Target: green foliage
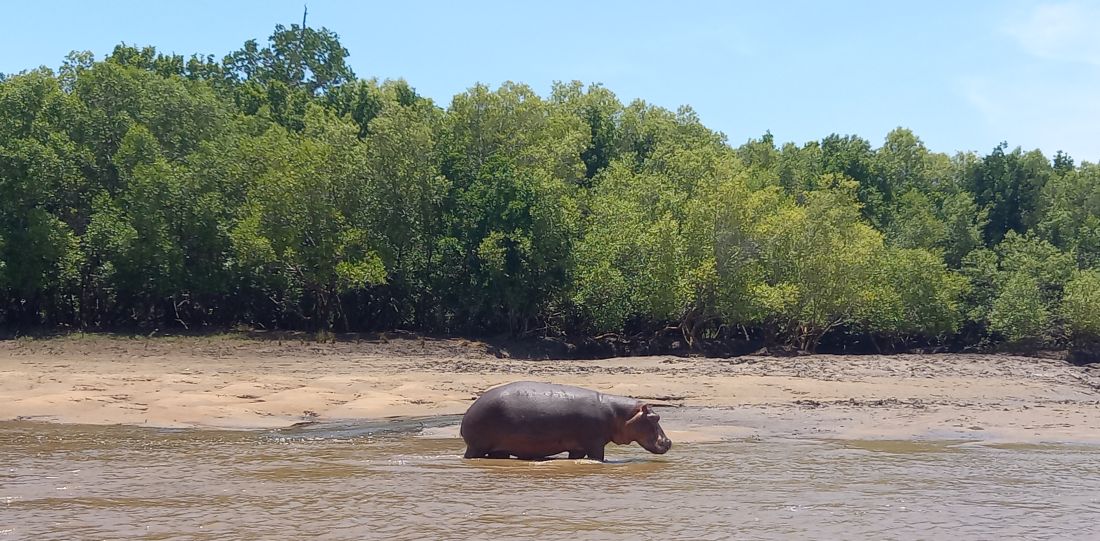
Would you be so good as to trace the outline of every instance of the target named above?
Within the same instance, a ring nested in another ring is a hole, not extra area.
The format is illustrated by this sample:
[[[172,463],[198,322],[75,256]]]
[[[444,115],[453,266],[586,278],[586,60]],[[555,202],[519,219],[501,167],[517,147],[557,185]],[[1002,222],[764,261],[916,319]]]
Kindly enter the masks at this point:
[[[588,143],[588,132],[581,120],[536,95],[528,86],[506,83],[494,92],[480,85],[455,98],[443,121],[439,143],[442,160],[440,170],[449,182],[440,246],[445,246],[436,283],[442,288],[447,309],[443,316],[461,326],[500,328],[521,332],[553,316],[565,299],[570,278],[569,249],[579,232],[579,212],[575,186],[585,173],[580,154]]]
[[[255,40],[248,40],[241,49],[226,56],[223,62],[229,72],[241,80],[253,80],[265,85],[279,83],[291,89],[301,89],[311,96],[331,89],[355,78],[354,74],[345,61],[350,54],[339,42],[338,35],[324,28],[316,29],[291,25],[289,29],[282,25],[277,25],[273,34],[269,37],[268,46],[261,48]]]
[[[367,146],[364,166],[366,175],[364,212],[359,218],[373,233],[380,257],[389,271],[388,281],[392,286],[388,304],[400,307],[400,312],[411,313],[418,324],[425,325],[432,319],[428,305],[432,301],[428,296],[437,275],[440,257],[438,240],[443,231],[443,206],[450,188],[450,181],[439,173],[439,154],[436,150],[440,118],[438,111],[420,104],[403,105],[395,98],[378,111],[369,123],[370,138]]]
[[[312,304],[316,327],[327,330],[336,316],[348,323],[338,296],[347,291],[385,282],[385,268],[375,248],[370,232],[362,227],[361,216],[367,212],[363,176],[365,155],[354,124],[339,120],[318,106],[307,112],[304,135],[292,135],[278,127],[271,128],[263,137],[267,168],[252,184],[240,221],[230,235],[237,256],[244,265],[272,274],[295,291],[304,291],[305,298],[284,297],[283,302],[292,304],[305,302]]]
[[[588,146],[580,153],[585,165],[585,179],[591,180],[618,156],[618,141],[620,137],[620,127],[616,119],[623,113],[623,106],[612,92],[599,85],[591,85],[586,90],[581,82],[574,81],[569,84],[555,83],[551,100],[574,116],[581,118],[587,125],[590,135]]]
[[[832,134],[821,141],[822,174],[843,177],[854,180],[863,216],[876,226],[881,226],[890,198],[889,187],[877,179],[874,171],[875,157],[870,142],[857,136],[843,136]]]
[[[1060,251],[1053,245],[1032,235],[1020,235],[1010,232],[996,249],[1000,255],[1000,267],[1003,272],[1009,274],[1025,274],[1039,287],[1043,299],[1050,304],[1061,296],[1062,289],[1075,268],[1073,254]]]
[[[966,316],[969,321],[982,325],[987,324],[990,307],[997,293],[1001,281],[997,253],[984,247],[972,251],[963,258],[960,272],[968,281],[964,304],[966,308]]]
[[[1062,250],[1074,252],[1078,259],[1078,264],[1085,267],[1100,267],[1100,166],[1089,163],[1082,164],[1080,168],[1074,169],[1063,162],[1062,166],[1044,187],[1041,197],[1037,230],[1039,235]]]
[[[983,246],[982,233],[987,221],[987,211],[979,209],[971,194],[967,192],[958,192],[946,196],[941,204],[939,214],[942,225],[943,235],[939,240],[938,247],[943,250],[945,260],[953,269],[961,266],[966,255]]]
[[[841,326],[853,324],[878,301],[878,291],[871,287],[876,269],[875,263],[884,247],[882,235],[861,220],[859,206],[855,198],[856,187],[852,181],[841,181],[837,188],[806,193],[805,206],[786,205],[762,219],[757,228],[764,269],[764,282],[757,287],[757,294],[768,300],[769,309],[762,322],[774,324],[800,348],[812,351],[826,333]]]
[[[102,60],[87,52],[72,52],[55,73],[43,68],[0,78],[0,326],[197,327],[245,324],[314,330],[404,328],[450,332],[570,333],[679,331],[689,346],[714,337],[737,336],[809,349],[859,336],[880,345],[1001,340],[1028,345],[1060,340],[1093,340],[1100,245],[1100,167],[1000,145],[987,155],[935,153],[908,129],[893,129],[877,149],[867,138],[834,135],[801,144],[776,142],[770,132],[733,148],[686,106],[673,111],[638,100],[625,104],[601,84],[557,83],[545,99],[524,84],[476,85],[440,108],[403,80],[357,79],[347,64],[349,54],[333,31],[279,25],[264,45],[252,40],[225,57],[161,54],[154,48],[121,44]]]
[[[1010,231],[1022,234],[1035,223],[1038,216],[1039,197],[1052,169],[1051,163],[1038,151],[1025,153],[1019,148],[1006,154],[1007,144],[1002,143],[980,161],[974,163],[963,172],[965,186],[975,197],[977,204],[988,212],[988,221],[985,230],[985,241],[991,245],[996,244]]]
[[[879,192],[883,194],[885,200],[889,201],[900,195],[913,191],[920,193],[931,193],[934,188],[931,172],[932,166],[932,157],[922,141],[909,130],[898,128],[888,134],[883,145],[875,154],[875,167]]]
[[[994,250],[982,248],[972,252],[964,258],[962,271],[970,283],[967,300],[969,320],[1015,343],[1036,345],[1055,336],[1051,314],[1057,313],[1064,287],[1075,269],[1073,254],[1062,252],[1049,243],[1030,234],[1021,236],[1011,230]]]
[[[1021,344],[1036,343],[1046,339],[1050,329],[1050,312],[1045,303],[1037,281],[1025,273],[1017,273],[1010,276],[1001,288],[991,307],[989,318],[990,329],[1004,336],[1009,342]]]
[[[917,336],[942,339],[958,331],[963,320],[963,296],[966,291],[966,281],[964,277],[949,270],[943,261],[934,253],[921,249],[900,249],[893,248],[883,251],[877,263],[879,267],[867,287],[877,294],[861,318],[860,326],[869,331],[893,337]]]
[[[907,192],[897,199],[897,208],[889,225],[884,228],[891,244],[903,248],[922,248],[927,250],[936,249],[946,244],[948,235],[946,224],[937,217],[932,203],[924,192],[915,189]]]
[[[1100,271],[1094,270],[1075,271],[1065,288],[1065,295],[1062,301],[1060,313],[1065,322],[1065,328],[1070,339],[1077,343],[1088,343],[1100,340]]]
[[[704,326],[716,320],[724,309],[731,316],[741,302],[731,281],[739,270],[734,236],[750,227],[743,222],[747,192],[735,155],[685,110],[678,117],[634,103],[635,116],[631,130],[635,135],[667,130],[671,135],[664,141],[631,144],[634,153],[625,153],[598,175],[585,235],[576,248],[578,277],[575,299],[599,330],[615,330],[632,318],[655,322],[668,321],[677,322],[689,343],[693,343]],[[610,292],[604,278],[629,285],[622,291]]]

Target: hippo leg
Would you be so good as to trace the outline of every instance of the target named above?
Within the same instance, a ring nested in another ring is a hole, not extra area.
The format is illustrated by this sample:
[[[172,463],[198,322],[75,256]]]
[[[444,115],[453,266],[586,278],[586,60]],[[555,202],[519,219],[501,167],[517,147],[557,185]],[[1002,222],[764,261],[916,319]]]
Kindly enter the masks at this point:
[[[584,458],[586,453],[582,450],[571,450],[568,454],[568,459],[575,460]]]
[[[590,459],[600,461],[602,462],[605,461],[605,450],[603,445],[591,447],[585,452]]]
[[[502,459],[506,459],[510,457],[510,453],[506,451],[490,451],[473,448],[468,447],[464,455],[464,458],[481,458]]]

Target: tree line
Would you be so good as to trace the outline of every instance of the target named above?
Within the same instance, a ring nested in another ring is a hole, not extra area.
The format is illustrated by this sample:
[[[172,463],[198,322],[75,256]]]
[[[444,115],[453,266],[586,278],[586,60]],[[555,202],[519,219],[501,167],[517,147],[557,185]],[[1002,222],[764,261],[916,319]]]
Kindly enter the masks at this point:
[[[769,133],[734,147],[685,106],[673,111],[638,100],[625,104],[604,86],[559,82],[546,97],[521,84],[475,85],[443,107],[418,94],[406,81],[359,79],[346,64],[348,53],[331,30],[278,26],[265,45],[252,40],[225,57],[168,55],[123,44],[100,61],[87,52],[71,53],[57,71],[43,68],[0,77],[0,325],[6,328],[193,329],[232,327],[325,330],[415,329],[427,332],[541,334],[651,333],[672,328],[691,345],[714,339],[741,339],[813,350],[821,343],[860,340],[886,346],[925,344],[1040,346],[1093,343],[1100,332],[1100,165],[999,145],[986,154],[931,152],[909,129],[895,129],[878,147],[861,137],[833,135],[803,144],[777,144]]]

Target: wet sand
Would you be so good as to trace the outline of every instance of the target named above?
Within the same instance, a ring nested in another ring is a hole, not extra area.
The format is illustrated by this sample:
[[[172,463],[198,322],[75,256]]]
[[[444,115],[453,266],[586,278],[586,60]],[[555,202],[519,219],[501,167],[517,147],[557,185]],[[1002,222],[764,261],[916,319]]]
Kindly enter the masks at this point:
[[[681,407],[665,428],[676,441],[705,441],[735,437],[804,437],[850,439],[910,439],[1100,443],[1100,368],[1076,367],[1058,360],[996,355],[968,354],[704,358],[655,356],[588,361],[499,358],[488,345],[474,341],[407,338],[320,343],[297,340],[253,339],[234,336],[133,338],[76,335],[58,339],[0,341],[0,419],[92,424],[239,429],[284,427],[303,422],[462,414],[481,390],[521,378],[579,385]],[[454,427],[435,429],[436,435],[453,435]]]

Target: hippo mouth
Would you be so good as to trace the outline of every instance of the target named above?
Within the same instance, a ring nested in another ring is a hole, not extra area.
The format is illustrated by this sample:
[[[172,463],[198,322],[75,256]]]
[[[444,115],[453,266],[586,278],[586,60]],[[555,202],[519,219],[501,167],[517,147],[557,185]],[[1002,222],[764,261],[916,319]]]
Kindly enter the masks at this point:
[[[643,445],[643,447],[650,452],[656,454],[665,454],[671,449],[672,443],[670,439],[664,436],[658,438],[653,442]]]

